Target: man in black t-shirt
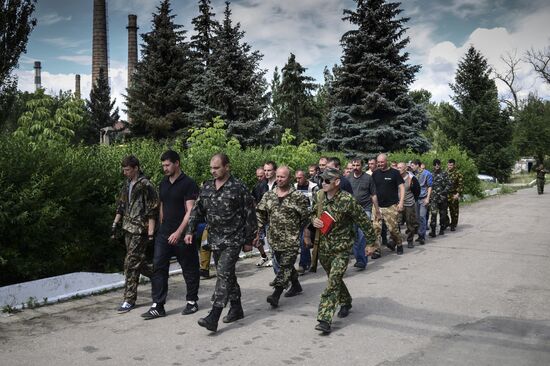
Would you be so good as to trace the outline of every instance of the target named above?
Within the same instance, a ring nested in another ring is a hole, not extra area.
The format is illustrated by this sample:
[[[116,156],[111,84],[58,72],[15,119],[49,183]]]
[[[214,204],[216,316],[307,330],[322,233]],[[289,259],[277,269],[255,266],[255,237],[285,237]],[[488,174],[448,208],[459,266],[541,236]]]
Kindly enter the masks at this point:
[[[179,154],[172,150],[168,150],[160,156],[165,177],[161,182],[159,191],[160,205],[160,227],[155,242],[153,265],[153,275],[151,279],[153,304],[149,310],[141,316],[147,319],[153,319],[165,316],[164,306],[167,296],[170,258],[175,255],[182,269],[182,273],[186,284],[186,296],[187,304],[181,314],[186,315],[194,313],[199,310],[197,303],[200,277],[199,273],[199,258],[198,251],[194,244],[184,244],[182,235],[186,230],[192,208],[199,194],[199,189],[196,183],[181,171]]]
[[[398,225],[398,216],[399,212],[403,211],[405,192],[404,181],[398,170],[389,167],[387,163],[387,156],[381,153],[377,158],[378,169],[373,172],[372,177],[375,184],[378,203],[382,217],[388,228],[391,237],[396,246],[397,254],[403,254],[402,240]],[[382,256],[378,239],[376,244],[367,248],[367,253],[374,259]],[[373,224],[377,239],[380,235],[382,230],[382,221],[374,220]]]

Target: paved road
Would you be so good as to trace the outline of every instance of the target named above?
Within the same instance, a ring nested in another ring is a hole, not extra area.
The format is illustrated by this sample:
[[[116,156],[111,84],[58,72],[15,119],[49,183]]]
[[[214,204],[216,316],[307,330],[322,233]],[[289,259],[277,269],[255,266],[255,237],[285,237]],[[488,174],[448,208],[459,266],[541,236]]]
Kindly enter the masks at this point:
[[[221,325],[217,334],[210,334],[195,324],[198,318],[206,315],[214,280],[202,281],[200,313],[182,317],[183,283],[179,277],[172,278],[166,318],[146,322],[138,315],[147,309],[149,285],[142,286],[138,309],[120,316],[114,310],[120,302],[120,291],[27,311],[0,320],[0,365],[15,365],[259,365],[480,365],[550,365],[550,193],[539,197],[533,188],[510,195],[488,199],[462,208],[461,225],[457,231],[430,241],[425,246],[408,250],[400,257],[386,252],[382,258],[371,262],[363,273],[348,269],[346,281],[354,298],[353,308],[349,317],[343,320],[336,318],[331,336],[322,336],[314,330],[316,309],[320,293],[324,287],[324,272],[302,276],[305,294],[291,299],[283,298],[280,308],[272,311],[264,300],[269,293],[268,283],[272,278],[271,269],[256,269],[252,260],[241,261],[238,267],[246,318],[231,325]]]

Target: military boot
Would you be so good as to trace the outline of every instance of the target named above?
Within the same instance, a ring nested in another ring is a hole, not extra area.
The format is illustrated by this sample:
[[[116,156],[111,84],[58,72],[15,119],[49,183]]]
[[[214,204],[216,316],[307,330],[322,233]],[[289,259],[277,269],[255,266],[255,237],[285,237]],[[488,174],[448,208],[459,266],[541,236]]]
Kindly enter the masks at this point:
[[[439,235],[444,235],[445,233],[445,227],[441,227],[439,233]]]
[[[435,227],[432,227],[430,231],[429,236],[433,238],[437,236],[436,232]]]
[[[291,287],[284,295],[284,297],[292,297],[297,295],[301,293],[303,290],[297,278],[296,280],[292,281],[292,283]]]
[[[267,298],[267,302],[274,308],[279,306],[278,305],[279,300],[284,288],[282,287],[275,287],[273,294],[268,296]]]
[[[210,312],[205,318],[201,318],[198,320],[198,324],[202,327],[204,327],[209,330],[213,332],[217,332],[218,323],[221,313],[223,309],[224,308],[220,307],[213,306],[211,311]]]
[[[230,323],[238,320],[244,318],[244,312],[240,300],[233,300],[232,299],[230,308],[227,315],[221,320],[225,323]]]

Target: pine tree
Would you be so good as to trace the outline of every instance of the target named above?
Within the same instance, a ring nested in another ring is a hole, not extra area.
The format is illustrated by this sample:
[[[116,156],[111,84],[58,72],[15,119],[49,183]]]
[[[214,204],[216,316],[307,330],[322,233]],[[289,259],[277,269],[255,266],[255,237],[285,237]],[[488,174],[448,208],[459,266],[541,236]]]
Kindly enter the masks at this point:
[[[324,77],[324,83],[319,86],[316,94],[314,99],[315,101],[315,107],[317,110],[320,117],[319,124],[319,131],[325,131],[329,121],[330,114],[332,109],[335,105],[335,102],[332,90],[333,88],[334,77],[329,68],[325,66],[323,73]]]
[[[271,87],[270,102],[269,106],[271,115],[275,123],[278,123],[280,117],[282,113],[282,108],[283,108],[281,100],[281,94],[280,90],[281,82],[281,75],[277,66],[275,66],[271,83]]]
[[[251,50],[251,46],[242,41],[244,34],[239,23],[233,26],[231,16],[230,3],[226,2],[223,24],[216,29],[210,61],[198,83],[194,85],[191,95],[195,109],[191,115],[195,125],[201,125],[219,115],[227,123],[228,133],[236,137],[243,146],[252,145],[269,142],[273,129],[267,114],[267,107],[269,96],[266,92],[267,86],[264,76],[266,70],[259,70],[259,63],[262,57],[259,52]]]
[[[185,32],[182,26],[175,24],[169,0],[163,0],[157,9],[157,13],[153,14],[152,29],[149,33],[143,34],[142,59],[138,62],[132,84],[127,90],[128,94],[126,103],[128,115],[131,120],[130,128],[134,136],[144,136],[148,135],[158,138],[170,136],[180,130],[186,131],[190,124],[186,114],[193,108],[187,92],[191,90],[193,79],[193,65],[188,43],[185,39]]]
[[[450,85],[455,95],[451,98],[458,108],[454,122],[450,124],[452,131],[445,131],[454,142],[464,147],[475,162],[480,172],[489,174],[503,180],[509,177],[514,159],[514,152],[511,144],[512,138],[512,126],[508,116],[500,110],[497,87],[491,76],[492,71],[483,55],[472,46],[471,46],[463,59],[459,62],[455,78],[455,83]]]
[[[320,122],[321,116],[315,105],[315,101],[313,93],[317,88],[313,78],[304,74],[306,70],[296,59],[295,55],[291,53],[286,64],[282,69],[282,77],[279,85],[276,85],[275,96],[274,100],[277,103],[278,115],[275,121],[280,126],[285,129],[291,129],[296,138],[296,142],[300,143],[305,140],[310,140],[317,141],[321,136]]]
[[[89,144],[97,143],[99,139],[100,130],[105,127],[112,127],[119,119],[119,111],[117,107],[113,110],[116,100],[111,100],[110,94],[111,90],[103,68],[100,68],[98,77],[90,93],[90,99],[85,101],[89,117],[89,125],[85,133],[82,137],[85,142]]]
[[[215,31],[219,28],[220,24],[215,19],[215,13],[212,12],[211,0],[199,0],[199,15],[192,20],[192,25],[193,23],[195,33],[191,38],[190,46],[194,57],[201,69],[206,68],[209,62],[216,41],[215,36]]]
[[[400,3],[387,3],[383,0],[355,0],[357,4],[356,11],[344,10],[345,19],[357,27],[342,35],[341,44],[343,48],[342,64],[336,69],[333,89],[336,106],[331,111],[328,133],[324,140],[328,148],[344,151],[346,155],[363,155],[409,148],[418,152],[426,151],[429,147],[428,141],[420,133],[427,125],[427,117],[424,109],[414,103],[408,93],[408,89],[420,67],[407,64],[410,55],[402,50],[409,44],[409,38],[405,36],[406,29],[404,25],[409,18],[396,18],[402,11],[399,7]]]

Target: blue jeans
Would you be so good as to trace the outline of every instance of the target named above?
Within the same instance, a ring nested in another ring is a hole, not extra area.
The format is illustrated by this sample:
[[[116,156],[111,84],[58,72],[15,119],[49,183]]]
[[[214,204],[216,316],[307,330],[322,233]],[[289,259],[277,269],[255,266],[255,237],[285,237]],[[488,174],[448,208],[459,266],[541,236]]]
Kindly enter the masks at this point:
[[[356,238],[355,242],[353,246],[353,253],[356,260],[356,266],[359,266],[365,268],[368,262],[368,258],[365,253],[366,243],[366,238],[362,230],[357,226],[359,225],[354,225],[356,233]],[[365,209],[365,213],[366,213],[370,219],[373,211]]]
[[[427,214],[429,211],[429,207],[425,206],[423,202],[424,198],[419,198],[416,204],[416,213],[419,220],[418,235],[419,237],[424,239],[427,229]]]
[[[300,235],[300,255],[299,266],[307,270],[311,265],[311,253],[309,248],[305,247],[303,237],[303,230],[309,230],[306,226],[302,231]]]

